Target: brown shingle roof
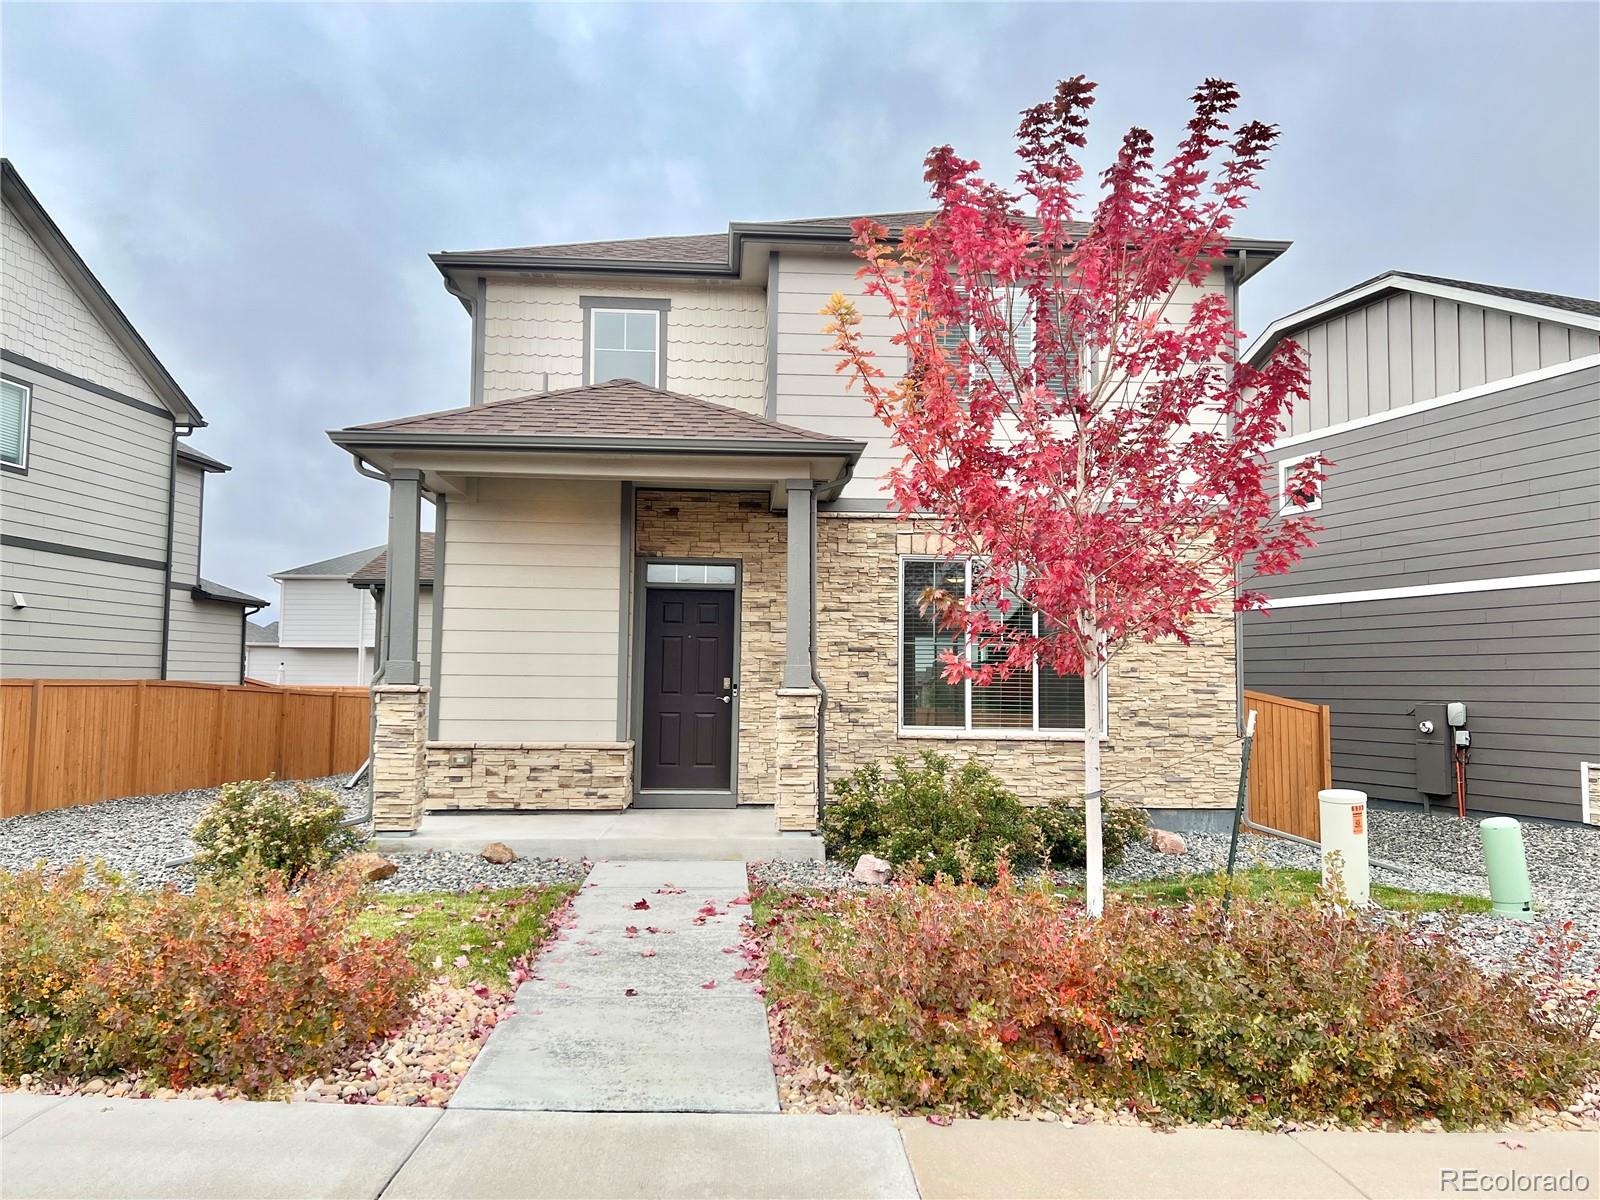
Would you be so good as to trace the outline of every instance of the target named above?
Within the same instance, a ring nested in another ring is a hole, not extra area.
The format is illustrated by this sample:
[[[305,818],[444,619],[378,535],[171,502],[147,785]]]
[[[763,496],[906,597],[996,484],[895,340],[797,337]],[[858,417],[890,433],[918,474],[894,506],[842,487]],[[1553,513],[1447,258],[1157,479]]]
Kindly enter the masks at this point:
[[[1406,278],[1474,291],[1489,296],[1541,305],[1559,310],[1592,316],[1600,316],[1600,300],[1550,293],[1402,271],[1390,273]]]
[[[387,560],[386,548],[350,575],[351,583],[358,586],[380,585],[384,583]],[[418,571],[418,583],[432,586],[434,577],[435,565],[435,536],[433,532],[421,532],[420,537]]]
[[[577,387],[352,427],[343,433],[379,432],[424,435],[474,435],[582,442],[612,439],[628,441],[652,440],[790,444],[803,442],[842,452],[859,447],[858,443],[783,424],[700,399],[627,380],[616,380],[601,384]]]

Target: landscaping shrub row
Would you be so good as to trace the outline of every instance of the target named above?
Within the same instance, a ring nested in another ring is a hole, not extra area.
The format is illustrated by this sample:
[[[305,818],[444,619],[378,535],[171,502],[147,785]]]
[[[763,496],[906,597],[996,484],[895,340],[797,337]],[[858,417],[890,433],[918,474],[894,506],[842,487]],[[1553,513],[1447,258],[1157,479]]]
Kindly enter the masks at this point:
[[[136,890],[116,875],[95,875],[80,865],[60,871],[39,867],[0,878],[0,1075],[80,1076],[137,1073],[153,1085],[228,1084],[255,1095],[284,1080],[329,1069],[406,1021],[421,985],[420,974],[396,939],[365,937],[355,926],[362,904],[359,880],[340,870],[310,877],[291,892],[280,874],[203,879],[192,896],[170,887],[154,892]]]
[[[1407,923],[1260,896],[1236,903],[1227,915],[1213,899],[1168,908],[1113,901],[1101,920],[1090,920],[1045,889],[1016,887],[1003,866],[995,889],[937,881],[809,902],[771,917],[769,989],[801,1049],[836,1071],[869,1102],[890,1108],[1002,1115],[1018,1108],[1084,1099],[1123,1105],[1162,1120],[1234,1119],[1257,1127],[1284,1120],[1494,1122],[1543,1101],[1569,1099],[1600,1066],[1593,999],[1545,1013],[1536,987],[1524,976],[1487,976],[1443,939],[1423,936]]]
[[[924,750],[916,760],[896,756],[888,773],[875,764],[864,766],[835,782],[834,796],[823,812],[822,831],[829,856],[849,862],[866,853],[885,859],[903,873],[926,879],[938,873],[993,884],[1002,860],[1022,870],[1044,865],[1080,868],[1085,864],[1085,820],[1080,800],[1063,797],[1037,809],[1026,806],[984,765],[971,759],[957,767],[944,755]],[[1148,815],[1136,807],[1106,802],[1102,826],[1105,863],[1109,867],[1119,864],[1129,846],[1150,836]]]

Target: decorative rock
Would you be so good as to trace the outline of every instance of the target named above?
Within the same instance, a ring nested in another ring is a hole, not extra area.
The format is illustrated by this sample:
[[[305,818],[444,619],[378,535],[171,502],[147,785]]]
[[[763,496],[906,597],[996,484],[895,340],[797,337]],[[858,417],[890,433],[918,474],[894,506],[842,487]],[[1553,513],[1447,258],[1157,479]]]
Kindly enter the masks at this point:
[[[852,872],[852,876],[857,882],[872,885],[880,885],[888,883],[894,875],[893,867],[889,862],[868,854],[863,854],[858,860]]]
[[[398,866],[393,862],[376,853],[364,852],[353,855],[346,860],[347,869],[357,873],[360,878],[367,882],[374,882],[392,877],[398,872]]]
[[[1149,839],[1152,849],[1159,853],[1174,855],[1184,855],[1187,851],[1187,846],[1183,838],[1179,834],[1156,828],[1151,830]]]
[[[499,842],[494,842],[485,846],[480,853],[480,857],[490,863],[498,865],[506,865],[517,861],[520,856],[508,846]]]

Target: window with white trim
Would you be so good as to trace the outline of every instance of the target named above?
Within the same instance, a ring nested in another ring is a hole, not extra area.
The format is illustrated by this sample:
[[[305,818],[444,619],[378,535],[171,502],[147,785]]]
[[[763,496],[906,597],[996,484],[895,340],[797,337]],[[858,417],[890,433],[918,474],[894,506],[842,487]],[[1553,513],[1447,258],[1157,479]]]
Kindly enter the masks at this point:
[[[27,459],[28,425],[31,394],[27,386],[9,379],[0,380],[0,463],[14,468],[25,468]]]
[[[907,731],[944,731],[982,736],[1082,733],[1085,727],[1084,682],[1081,675],[1061,675],[1048,665],[1020,671],[986,685],[945,682],[942,655],[960,645],[960,634],[940,626],[932,608],[924,612],[923,598],[930,589],[939,589],[961,599],[970,593],[973,566],[970,560],[905,557],[900,559],[900,726]],[[1027,633],[1039,633],[1040,616],[1020,604],[1011,607],[1004,619],[1027,623]],[[1006,651],[968,646],[967,653],[978,666],[988,657],[1000,658]]]
[[[647,309],[608,309],[596,307],[590,310],[590,381],[595,384],[617,379],[631,379],[654,387],[659,386],[660,312]]]
[[[1034,366],[1034,342],[1038,319],[1025,289],[1018,287],[997,287],[988,289],[997,314],[1012,330],[1012,343],[1018,368],[1028,370]],[[1044,381],[1045,389],[1060,398],[1082,386],[1080,360],[1076,351],[1067,354],[1067,378],[1055,374]],[[944,329],[939,339],[947,353],[955,354],[963,341],[977,342],[971,323]],[[979,359],[972,368],[975,377],[982,378],[988,372],[999,386],[1005,387],[1005,374],[997,360]]]
[[[1278,485],[1279,511],[1302,513],[1317,511],[1323,506],[1322,483],[1309,484],[1297,489],[1293,485],[1292,475],[1305,463],[1320,457],[1319,451],[1278,462]]]

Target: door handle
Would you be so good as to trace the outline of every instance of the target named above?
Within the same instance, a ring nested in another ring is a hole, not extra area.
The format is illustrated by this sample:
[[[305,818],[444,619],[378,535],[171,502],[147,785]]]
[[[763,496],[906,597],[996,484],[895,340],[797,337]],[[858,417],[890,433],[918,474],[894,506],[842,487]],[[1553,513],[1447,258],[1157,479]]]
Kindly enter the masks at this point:
[[[725,704],[731,704],[731,697],[728,695],[724,695],[719,699]]]

